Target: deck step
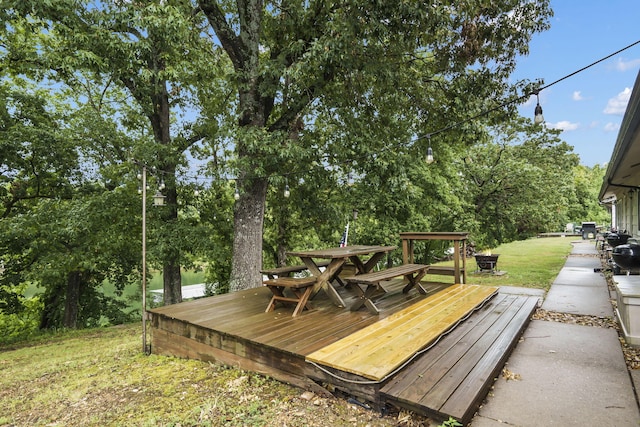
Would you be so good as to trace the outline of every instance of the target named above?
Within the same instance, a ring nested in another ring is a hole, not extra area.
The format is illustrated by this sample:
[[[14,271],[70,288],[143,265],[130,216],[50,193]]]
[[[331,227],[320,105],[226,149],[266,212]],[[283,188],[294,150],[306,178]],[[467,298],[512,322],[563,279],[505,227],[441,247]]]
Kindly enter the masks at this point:
[[[333,343],[307,356],[307,361],[364,377],[376,381],[381,381],[417,353],[450,329],[464,317],[497,293],[497,287],[457,284],[440,291],[398,312]]]
[[[451,332],[445,336],[431,348],[389,381],[380,391],[380,396],[383,401],[423,414],[437,420],[443,421],[453,417],[464,425],[470,421],[498,375],[529,321],[538,303],[538,297],[507,294],[500,293]]]

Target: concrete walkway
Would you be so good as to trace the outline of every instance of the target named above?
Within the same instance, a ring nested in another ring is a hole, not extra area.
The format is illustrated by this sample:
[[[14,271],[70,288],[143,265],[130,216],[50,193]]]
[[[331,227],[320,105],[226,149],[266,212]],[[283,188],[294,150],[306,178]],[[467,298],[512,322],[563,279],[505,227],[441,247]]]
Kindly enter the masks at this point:
[[[508,380],[501,376],[470,425],[476,427],[518,426],[523,427],[566,426],[640,426],[640,412],[632,378],[640,379],[636,372],[630,373],[626,366],[617,331],[611,329],[533,319],[510,357],[505,368],[520,378],[516,380]],[[608,287],[604,275],[593,270],[602,266],[593,241],[575,241],[571,255],[545,297],[542,308],[549,311],[582,315],[612,317],[613,313]]]

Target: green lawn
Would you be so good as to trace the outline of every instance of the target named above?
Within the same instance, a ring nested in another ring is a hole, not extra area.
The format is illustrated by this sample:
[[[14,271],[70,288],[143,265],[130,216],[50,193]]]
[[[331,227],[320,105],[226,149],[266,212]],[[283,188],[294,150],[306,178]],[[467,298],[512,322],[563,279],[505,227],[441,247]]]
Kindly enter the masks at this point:
[[[126,301],[129,307],[128,312],[140,312],[141,306],[141,283],[140,282],[126,286],[122,294],[119,299]],[[205,275],[204,271],[198,271],[188,270],[182,272],[182,286],[186,286],[203,283],[205,282]],[[159,271],[153,271],[149,273],[147,284],[147,292],[163,288],[162,275]],[[107,296],[111,297],[115,296],[115,285],[105,280],[102,285],[102,292]],[[43,291],[41,288],[31,285],[25,290],[25,297],[31,297]],[[148,309],[152,301],[148,298]]]
[[[182,286],[187,286],[202,283],[205,281],[205,275],[204,271],[196,271],[188,270],[186,271],[182,271]],[[163,289],[163,278],[161,273],[157,271],[151,271],[147,280],[147,289],[152,290]],[[123,295],[128,296],[135,295],[141,288],[141,283],[139,283],[126,287]],[[105,282],[103,285],[103,292],[107,295],[113,295],[115,287],[110,282]]]
[[[477,284],[499,286],[515,286],[542,289],[547,291],[565,263],[567,257],[571,251],[571,242],[577,239],[573,237],[551,237],[549,238],[536,238],[505,244],[491,250],[491,254],[500,254],[496,268],[502,274],[476,273],[477,266],[474,258],[467,258],[467,283],[472,284]],[[451,282],[453,277],[447,276],[428,275],[426,279],[445,282]],[[435,264],[453,266],[453,260]]]
[[[247,427],[260,426],[279,427],[352,426],[389,427],[398,426],[397,415],[381,416],[379,412],[364,409],[343,399],[333,399],[312,395],[312,399],[304,398],[303,391],[265,376],[214,363],[155,355],[145,356],[141,351],[140,324],[78,331],[60,331],[12,346],[0,346],[0,426],[158,426]],[[426,425],[414,416],[416,423],[403,425]]]

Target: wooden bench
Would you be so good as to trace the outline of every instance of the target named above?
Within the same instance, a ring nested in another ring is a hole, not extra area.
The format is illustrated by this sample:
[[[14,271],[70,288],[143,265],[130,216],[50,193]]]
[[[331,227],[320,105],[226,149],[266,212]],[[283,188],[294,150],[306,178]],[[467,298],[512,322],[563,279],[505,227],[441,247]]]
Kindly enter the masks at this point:
[[[442,275],[447,276],[456,276],[456,270],[454,266],[444,266],[430,265],[429,269],[427,274]],[[459,272],[464,276],[465,268],[459,268]]]
[[[423,287],[419,283],[430,267],[422,264],[405,264],[399,266],[393,267],[378,271],[347,277],[344,279],[348,284],[354,285],[353,287],[359,294],[359,299],[351,306],[351,310],[355,311],[364,305],[374,314],[379,314],[379,311],[371,299],[374,294],[379,291],[386,292],[381,282],[390,280],[403,275],[404,279],[408,281],[407,285],[403,288],[402,292],[407,293],[415,286],[421,294],[426,295],[427,293]],[[359,286],[364,284],[366,287],[364,290]]]
[[[265,275],[270,279],[274,279],[280,277],[289,277],[293,273],[303,272],[308,270],[308,267],[305,265],[292,265],[290,266],[285,266],[268,269],[261,270],[261,273]],[[316,262],[319,267],[325,267],[330,263],[330,260]]]
[[[293,317],[297,316],[305,308],[311,308],[308,301],[316,281],[315,277],[296,278],[290,277],[280,277],[263,281],[264,285],[270,289],[273,295],[265,311],[269,312],[274,310],[276,302],[280,302],[296,304],[292,316]],[[289,289],[294,296],[286,296],[284,293],[285,289]]]

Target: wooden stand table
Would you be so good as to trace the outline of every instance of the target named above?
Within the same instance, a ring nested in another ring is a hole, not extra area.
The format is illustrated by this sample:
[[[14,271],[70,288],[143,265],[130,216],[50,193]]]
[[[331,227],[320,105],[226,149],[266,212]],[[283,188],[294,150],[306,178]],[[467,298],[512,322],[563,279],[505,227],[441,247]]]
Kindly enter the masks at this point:
[[[419,240],[437,240],[452,241],[454,245],[454,266],[452,271],[454,278],[456,284],[463,284],[467,282],[466,269],[466,242],[469,232],[403,232],[399,234],[402,241],[403,259],[404,264],[414,264],[414,241]],[[438,274],[440,269],[436,267],[430,267],[429,273]],[[461,248],[464,255],[460,256]]]

